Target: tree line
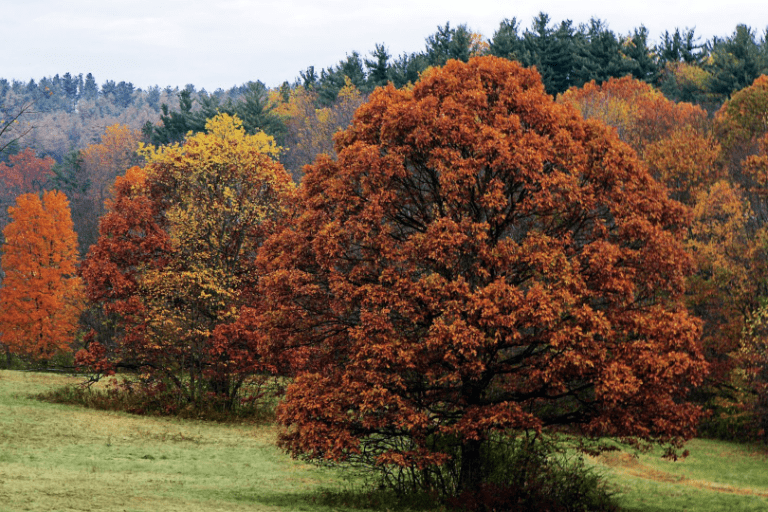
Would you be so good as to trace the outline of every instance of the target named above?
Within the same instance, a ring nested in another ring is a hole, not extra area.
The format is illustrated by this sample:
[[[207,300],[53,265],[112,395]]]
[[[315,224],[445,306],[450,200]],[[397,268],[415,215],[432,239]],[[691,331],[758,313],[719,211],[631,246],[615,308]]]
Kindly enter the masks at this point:
[[[366,55],[353,51],[337,64],[318,70],[311,65],[273,91],[285,98],[299,87],[315,92],[314,104],[318,108],[332,108],[345,85],[352,84],[364,97],[377,87],[392,82],[397,88],[413,82],[430,66],[443,66],[449,58],[466,61],[472,56],[488,54],[515,60],[527,66],[537,66],[548,94],[556,95],[594,80],[599,82],[628,75],[656,86],[670,99],[698,104],[713,113],[733,92],[743,89],[768,70],[768,45],[765,32],[759,33],[746,25],[738,25],[731,35],[701,41],[693,29],[666,31],[654,45],[649,39],[648,31],[642,26],[625,35],[614,33],[603,20],[595,19],[586,24],[575,25],[569,19],[556,23],[545,13],[540,13],[526,29],[517,18],[503,20],[492,36],[487,38],[463,24],[454,27],[447,23],[426,38],[424,50],[392,56],[383,42]],[[37,113],[35,124],[45,128],[32,133],[26,144],[61,162],[70,148],[80,149],[97,140],[106,126],[119,122],[136,129],[151,131],[160,123],[165,131],[154,134],[153,143],[181,140],[187,128],[200,130],[212,112],[223,109],[232,112],[242,100],[257,103],[246,108],[258,115],[266,87],[258,81],[209,92],[188,83],[184,88],[154,85],[144,90],[128,82],[107,80],[99,86],[92,73],[75,75],[67,73],[25,82],[0,78],[0,105],[7,109],[35,101]],[[258,123],[282,144],[286,129],[278,120],[268,116]],[[44,136],[42,132],[56,132],[56,136]],[[246,123],[246,116],[242,111],[237,113]]]

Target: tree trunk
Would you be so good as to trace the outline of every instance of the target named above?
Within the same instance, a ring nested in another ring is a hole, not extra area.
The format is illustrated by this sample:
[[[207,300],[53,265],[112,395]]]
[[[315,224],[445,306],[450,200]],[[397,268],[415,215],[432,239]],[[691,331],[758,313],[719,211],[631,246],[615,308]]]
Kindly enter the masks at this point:
[[[468,440],[461,446],[461,465],[460,470],[458,494],[469,492],[470,493],[478,490],[483,481],[483,467],[481,455],[482,440]]]
[[[229,380],[225,377],[211,377],[208,382],[209,389],[216,395],[215,399],[217,402],[216,406],[223,411],[231,411],[233,408],[233,402],[234,402]]]

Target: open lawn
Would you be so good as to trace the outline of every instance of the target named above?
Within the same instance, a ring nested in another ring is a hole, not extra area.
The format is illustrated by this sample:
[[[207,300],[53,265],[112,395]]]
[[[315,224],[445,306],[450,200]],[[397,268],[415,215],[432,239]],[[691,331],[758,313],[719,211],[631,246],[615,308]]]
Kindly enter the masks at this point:
[[[351,486],[339,471],[311,466],[292,460],[274,446],[278,429],[270,425],[225,425],[207,422],[136,416],[44,403],[29,396],[77,380],[57,375],[0,371],[0,511],[71,511],[196,511],[360,510],[365,497],[343,491]],[[638,456],[623,452],[609,452],[589,461],[606,476],[624,510],[633,512],[690,511],[768,511],[768,453],[747,446],[695,439],[688,446],[692,456],[677,462],[662,460],[657,452]],[[353,503],[345,505],[347,496]]]
[[[660,451],[637,456],[624,452],[608,452],[595,459],[591,459],[607,478],[618,495],[618,501],[625,511],[638,512],[687,511],[716,512],[768,511],[768,451],[744,445],[718,441],[694,439],[685,446],[691,453],[689,457],[675,461],[662,459]]]
[[[207,422],[136,416],[46,403],[31,399],[30,395],[77,380],[56,375],[0,371],[0,511],[123,511],[225,511],[330,510],[345,509],[339,500],[324,505],[323,490],[340,491],[345,483],[338,473],[293,461],[274,446],[277,430],[272,426],[226,425]]]

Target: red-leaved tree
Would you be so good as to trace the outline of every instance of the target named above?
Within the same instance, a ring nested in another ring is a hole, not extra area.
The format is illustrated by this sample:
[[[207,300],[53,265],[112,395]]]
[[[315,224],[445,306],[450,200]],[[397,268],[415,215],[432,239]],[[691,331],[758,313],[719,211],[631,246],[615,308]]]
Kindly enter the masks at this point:
[[[81,266],[89,300],[103,307],[117,331],[92,334],[90,345],[76,356],[82,365],[100,373],[111,373],[122,367],[142,372],[149,390],[168,392],[162,397],[166,411],[217,406],[231,411],[247,392],[241,393],[264,368],[255,350],[231,328],[246,300],[254,298],[245,291],[259,278],[252,265],[257,249],[291,200],[295,186],[285,170],[274,158],[280,150],[264,132],[248,136],[237,118],[222,114],[207,121],[206,131],[188,136],[183,144],[143,149],[148,162],[144,169],[133,167],[115,181],[114,194],[99,225],[100,237]]]
[[[258,282],[265,308],[240,317],[240,324],[259,340],[262,352],[303,362],[278,411],[278,419],[289,428],[281,445],[311,459],[353,460],[390,468],[407,468],[429,487],[441,473],[455,492],[472,492],[485,478],[481,455],[489,442],[503,432],[578,425],[583,433],[676,441],[693,435],[698,409],[684,402],[685,389],[700,382],[706,367],[698,344],[699,326],[679,301],[692,262],[682,246],[682,231],[691,213],[668,197],[625,143],[598,121],[585,121],[571,106],[557,105],[545,92],[537,72],[501,58],[481,57],[428,71],[412,89],[379,88],[357,112],[351,127],[336,137],[337,161],[323,156],[306,169],[301,189],[302,212],[264,246],[259,257],[268,275]]]
[[[49,178],[53,176],[52,168],[56,161],[47,156],[40,158],[33,149],[27,148],[20,152],[9,156],[7,162],[0,162],[0,225],[5,225],[6,221],[5,215],[7,208],[13,204],[17,196],[22,194],[37,193],[43,190]]]

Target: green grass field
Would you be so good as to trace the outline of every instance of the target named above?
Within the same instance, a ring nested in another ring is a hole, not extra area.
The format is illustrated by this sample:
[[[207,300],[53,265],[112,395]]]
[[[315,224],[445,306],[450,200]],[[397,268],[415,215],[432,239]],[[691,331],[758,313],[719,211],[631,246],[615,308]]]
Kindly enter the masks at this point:
[[[293,461],[274,446],[277,430],[271,426],[225,425],[207,422],[136,416],[57,405],[37,401],[29,396],[77,380],[54,375],[0,371],[0,511],[103,511],[107,510],[146,511],[217,511],[334,510],[345,507],[338,502],[323,506],[323,490],[343,490],[344,482],[339,473]]]
[[[623,510],[637,512],[687,511],[716,512],[768,511],[768,453],[746,445],[708,440],[694,439],[685,446],[691,453],[689,457],[676,461],[666,460],[661,457],[661,451],[639,455],[623,452],[608,452],[593,460],[598,469],[605,475],[618,495],[618,501]]]
[[[0,371],[0,511],[198,511],[364,510],[365,496],[351,491],[353,485],[341,471],[315,467],[292,460],[274,446],[278,429],[270,425],[226,425],[197,421],[135,416],[52,404],[33,400],[30,396],[77,380],[56,375]],[[768,453],[731,443],[695,440],[688,444],[692,456],[677,462],[662,460],[657,452],[636,456],[622,452],[610,452],[589,461],[608,479],[624,511],[768,511]]]

